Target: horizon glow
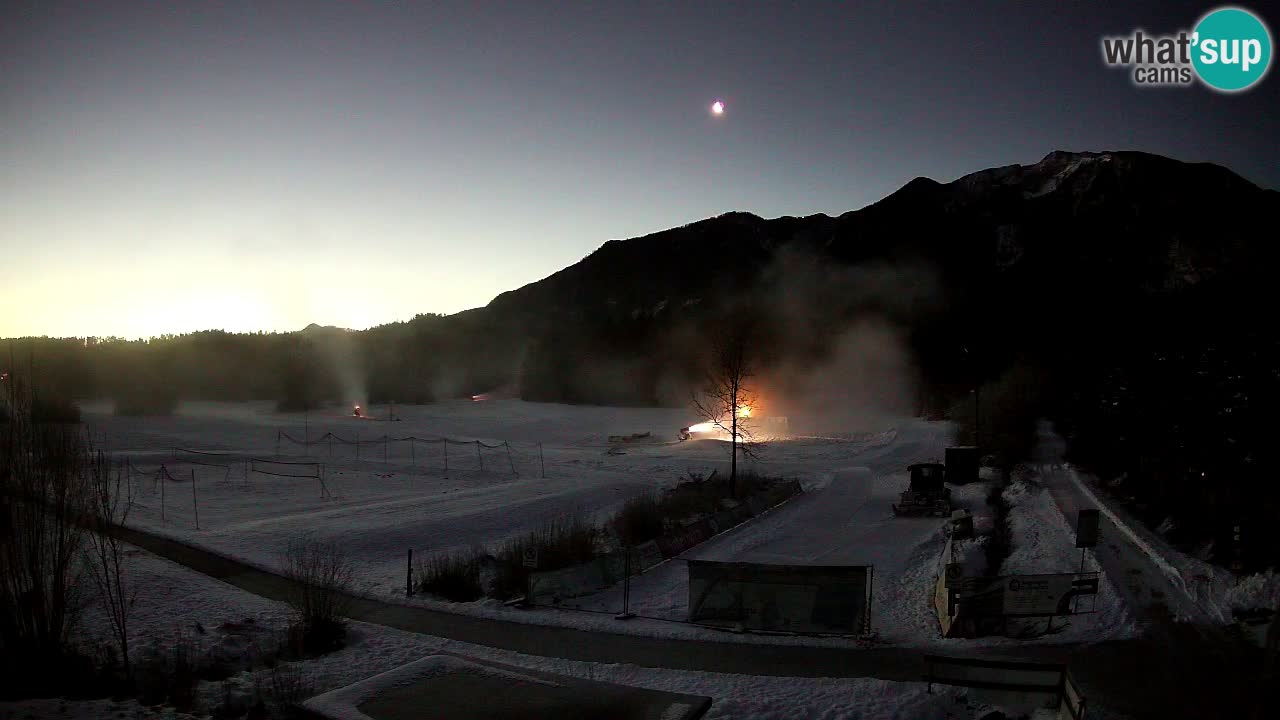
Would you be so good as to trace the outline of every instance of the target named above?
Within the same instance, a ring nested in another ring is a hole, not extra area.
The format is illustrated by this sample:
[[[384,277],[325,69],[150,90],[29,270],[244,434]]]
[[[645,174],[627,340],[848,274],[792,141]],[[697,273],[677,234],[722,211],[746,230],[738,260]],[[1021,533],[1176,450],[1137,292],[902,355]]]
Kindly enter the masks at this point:
[[[1268,111],[1280,90],[1274,77],[1240,98],[1202,92],[1144,93],[1098,65],[1097,38],[1120,27],[1172,28],[1183,13],[1142,7],[1013,5],[991,14],[946,7],[805,5],[780,15],[768,5],[525,4],[494,6],[301,2],[161,5],[105,1],[6,4],[0,28],[0,336],[143,337],[200,330],[291,331],[313,323],[361,329],[426,313],[451,313],[474,307],[577,262],[610,239],[636,237],[735,210],[768,216],[846,213],[873,203],[919,175],[945,182],[986,167],[1035,162],[1052,150],[1144,150],[1187,160],[1216,162],[1265,187],[1280,184],[1280,116]],[[735,97],[733,123],[708,108],[707,97]]]

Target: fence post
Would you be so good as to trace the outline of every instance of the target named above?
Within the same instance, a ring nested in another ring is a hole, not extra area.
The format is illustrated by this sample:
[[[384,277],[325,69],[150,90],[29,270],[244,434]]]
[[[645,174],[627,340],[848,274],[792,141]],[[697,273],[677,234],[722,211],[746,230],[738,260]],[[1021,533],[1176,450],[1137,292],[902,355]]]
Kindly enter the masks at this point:
[[[413,596],[412,570],[412,564],[413,552],[410,548],[407,555],[406,595],[407,596]]]
[[[193,494],[193,510],[195,521],[195,526],[197,530],[199,530],[198,505],[198,500],[196,482],[196,477],[194,472],[194,468],[190,469]]]
[[[542,443],[539,441],[538,445],[541,476],[542,480],[546,478],[545,471],[545,463],[544,461]]]
[[[615,616],[615,619],[624,620],[635,618],[635,615],[629,612],[629,600],[631,581],[631,561],[632,549],[629,547],[624,547],[624,570],[623,593],[623,608],[621,613]]]
[[[410,436],[411,456],[411,465],[416,469],[416,438]]]
[[[518,473],[516,471],[514,467],[514,463],[512,457],[509,442],[504,441],[504,445],[506,446],[509,462],[513,476],[518,477]]]
[[[483,462],[481,451],[481,443],[477,439],[476,444],[477,455],[480,471],[482,472],[484,471]]]

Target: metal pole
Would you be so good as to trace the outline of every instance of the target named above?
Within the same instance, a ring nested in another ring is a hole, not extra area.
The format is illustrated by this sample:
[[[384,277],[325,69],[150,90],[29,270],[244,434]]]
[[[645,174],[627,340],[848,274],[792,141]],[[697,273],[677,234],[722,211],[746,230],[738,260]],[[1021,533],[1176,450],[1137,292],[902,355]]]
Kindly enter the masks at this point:
[[[871,613],[873,597],[874,566],[868,566],[868,587],[864,626],[865,633],[870,635],[871,627]]]
[[[190,471],[193,494],[193,509],[196,529],[199,530],[198,505],[198,500],[196,482],[196,478],[193,467]]]
[[[632,548],[627,547],[623,550],[625,554],[624,561],[623,602],[623,608],[621,613],[614,618],[616,619],[623,620],[635,617],[629,610],[629,601],[631,581],[631,562]]]

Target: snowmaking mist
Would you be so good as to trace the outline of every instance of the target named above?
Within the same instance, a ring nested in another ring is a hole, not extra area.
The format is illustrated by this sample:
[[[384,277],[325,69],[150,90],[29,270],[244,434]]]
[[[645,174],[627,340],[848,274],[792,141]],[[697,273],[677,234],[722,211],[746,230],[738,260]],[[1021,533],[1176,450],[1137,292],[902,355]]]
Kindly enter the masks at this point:
[[[768,320],[761,362],[756,381],[764,416],[787,416],[790,435],[837,435],[881,430],[903,417],[914,416],[918,409],[918,370],[906,331],[919,312],[937,302],[938,292],[933,271],[922,267],[884,264],[856,267],[832,266],[830,261],[804,252],[783,250],[767,270],[762,298]]]

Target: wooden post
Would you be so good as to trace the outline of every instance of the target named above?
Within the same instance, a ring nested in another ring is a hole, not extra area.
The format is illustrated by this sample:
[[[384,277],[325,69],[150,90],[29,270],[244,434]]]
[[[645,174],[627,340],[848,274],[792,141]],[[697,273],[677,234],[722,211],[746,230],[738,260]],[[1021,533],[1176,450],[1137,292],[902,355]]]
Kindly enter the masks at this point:
[[[194,468],[190,470],[193,495],[193,509],[196,529],[199,530],[198,505],[198,499],[196,481],[196,477],[194,472]]]
[[[544,460],[543,453],[542,443],[539,442],[538,444],[540,467],[541,473],[541,478],[546,479],[545,470],[545,464]]]
[[[413,553],[412,548],[408,550],[407,564],[406,587],[406,596],[413,596],[412,570],[412,565]]]

